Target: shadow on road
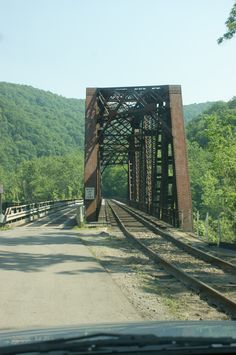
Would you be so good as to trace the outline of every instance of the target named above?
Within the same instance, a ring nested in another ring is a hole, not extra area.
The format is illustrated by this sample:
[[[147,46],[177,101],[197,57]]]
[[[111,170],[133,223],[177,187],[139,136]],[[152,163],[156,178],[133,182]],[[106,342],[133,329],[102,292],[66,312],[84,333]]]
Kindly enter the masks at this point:
[[[68,262],[79,262],[77,263],[86,262],[93,262],[95,261],[93,257],[82,256],[63,254],[52,254],[44,255],[46,254],[25,253],[5,251],[1,251],[0,254],[0,270],[15,270],[25,272],[31,272],[42,271],[48,267],[56,264],[60,264]],[[90,269],[84,270],[80,269],[80,272],[85,271],[87,272],[92,270]]]
[[[1,238],[0,236],[0,249],[1,247],[2,246],[10,246],[31,245],[50,245],[71,244],[76,244],[80,243],[79,239],[74,236],[75,235],[66,234],[60,231],[60,230],[57,232],[48,232],[42,233],[39,235],[31,234],[33,235],[28,235],[25,237],[20,236],[18,237],[7,237]]]

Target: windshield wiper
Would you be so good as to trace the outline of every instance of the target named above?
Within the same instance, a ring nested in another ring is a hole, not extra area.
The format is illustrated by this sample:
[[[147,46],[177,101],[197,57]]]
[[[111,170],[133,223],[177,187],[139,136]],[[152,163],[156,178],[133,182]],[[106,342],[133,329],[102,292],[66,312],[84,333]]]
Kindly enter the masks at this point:
[[[96,353],[99,349],[99,352],[106,351],[113,349],[123,348],[127,350],[132,347],[136,349],[155,346],[155,350],[172,349],[196,348],[204,347],[218,349],[226,346],[236,350],[236,339],[224,337],[225,338],[193,337],[159,337],[155,335],[142,334],[140,335],[133,334],[107,333],[94,333],[92,334],[87,334],[82,336],[68,337],[29,343],[17,344],[0,347],[0,353],[5,355],[10,354],[14,354],[32,352],[46,353],[55,350],[75,351],[78,353]]]

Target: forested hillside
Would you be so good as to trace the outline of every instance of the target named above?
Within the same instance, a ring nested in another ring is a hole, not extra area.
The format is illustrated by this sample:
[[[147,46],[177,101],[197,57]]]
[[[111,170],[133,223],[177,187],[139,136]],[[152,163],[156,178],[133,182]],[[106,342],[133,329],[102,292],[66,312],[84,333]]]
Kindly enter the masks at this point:
[[[13,171],[20,162],[37,157],[56,155],[62,155],[71,151],[76,148],[83,148],[84,136],[84,100],[68,99],[48,92],[23,85],[11,84],[2,82],[0,85],[0,132],[1,136],[0,145],[0,165],[6,169]]]
[[[65,198],[80,197],[82,193],[83,165],[84,125],[84,100],[68,99],[48,92],[23,85],[12,84],[1,82],[0,87],[0,183],[4,185],[4,199],[14,201],[35,201]]]
[[[186,105],[184,105],[184,114],[185,124],[186,124],[194,119],[200,115],[205,111],[209,109],[213,106],[214,102],[205,102],[203,103],[197,103]]]

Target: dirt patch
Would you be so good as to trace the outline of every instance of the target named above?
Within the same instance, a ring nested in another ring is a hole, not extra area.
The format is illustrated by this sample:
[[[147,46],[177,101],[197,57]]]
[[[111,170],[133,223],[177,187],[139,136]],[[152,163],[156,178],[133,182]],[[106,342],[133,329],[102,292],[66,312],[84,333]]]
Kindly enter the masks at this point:
[[[86,229],[74,232],[75,234],[87,245],[94,256],[110,274],[112,278],[117,284],[142,317],[147,320],[217,320],[228,319],[227,315],[218,311],[214,308],[210,306],[196,294],[190,291],[173,277],[165,272],[162,268],[152,262],[145,256],[135,248],[133,244],[125,238],[123,234],[116,228],[102,228],[90,230]]]

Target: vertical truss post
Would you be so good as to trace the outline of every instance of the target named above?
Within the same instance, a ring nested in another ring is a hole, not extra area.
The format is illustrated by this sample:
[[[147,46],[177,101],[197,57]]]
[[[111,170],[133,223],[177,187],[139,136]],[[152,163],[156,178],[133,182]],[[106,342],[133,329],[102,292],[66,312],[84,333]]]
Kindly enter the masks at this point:
[[[139,138],[140,140],[139,134],[139,130],[136,128],[132,127],[130,136],[129,141],[128,162],[128,173],[129,175],[128,179],[129,183],[128,185],[129,193],[129,202],[131,202],[134,207],[137,207],[137,204],[139,200],[139,155],[140,147]]]
[[[145,135],[144,134],[145,127],[144,126],[144,117],[143,117],[141,129],[141,144],[139,158],[139,208],[144,211],[146,212],[146,174],[147,170],[146,157]]]
[[[134,163],[133,176],[134,196],[134,200],[136,207],[140,200],[140,158],[141,146],[140,139],[141,139],[140,135],[140,131],[137,129],[135,129],[134,132]]]
[[[160,207],[161,219],[165,221],[168,221],[168,212],[167,212],[169,204],[168,197],[168,172],[169,174],[168,167],[168,137],[164,134],[162,132],[162,139],[161,144],[162,142],[161,149],[161,170],[160,191]]]
[[[173,86],[169,86],[170,111],[173,141],[174,164],[176,179],[177,200],[179,212],[183,215],[183,224],[182,228],[186,231],[192,231],[193,226],[192,219],[192,204],[189,177],[187,159],[187,155],[183,116],[182,103],[181,86]]]
[[[96,88],[87,88],[86,95],[86,105],[85,128],[85,158],[84,181],[84,200],[86,211],[86,218],[88,222],[96,221],[97,219],[100,206],[101,202],[100,169],[99,153],[98,130],[97,116],[98,110],[97,103]]]
[[[128,166],[127,185],[128,183],[127,188],[128,188],[127,195],[128,201],[132,200],[132,166],[131,159],[129,158],[128,162]]]

